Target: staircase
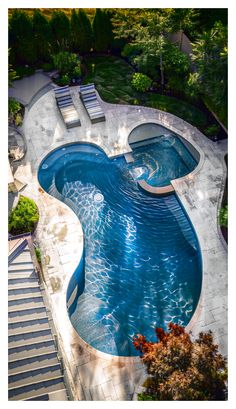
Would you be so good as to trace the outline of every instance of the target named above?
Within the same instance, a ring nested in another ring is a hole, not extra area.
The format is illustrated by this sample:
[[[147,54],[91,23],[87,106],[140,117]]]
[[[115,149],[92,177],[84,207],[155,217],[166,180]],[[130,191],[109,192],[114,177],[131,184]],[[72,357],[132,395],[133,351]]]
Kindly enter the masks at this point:
[[[30,251],[27,240],[20,240],[14,247],[9,256],[8,277],[8,320],[9,336],[8,341],[9,367],[8,380],[9,400],[68,400],[64,381],[62,368],[58,357],[53,334],[49,324],[48,311],[39,282],[38,277],[33,264]]]

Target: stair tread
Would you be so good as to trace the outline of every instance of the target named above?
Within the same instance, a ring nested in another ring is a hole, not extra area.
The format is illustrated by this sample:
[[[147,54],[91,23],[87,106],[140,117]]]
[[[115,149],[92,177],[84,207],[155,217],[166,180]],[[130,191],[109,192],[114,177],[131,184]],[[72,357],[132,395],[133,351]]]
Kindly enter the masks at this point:
[[[11,400],[15,400],[28,399],[26,398],[37,396],[41,394],[45,395],[46,394],[63,389],[65,389],[65,386],[63,382],[63,377],[61,376],[56,379],[53,384],[50,385],[50,379],[48,382],[46,381],[30,386],[31,385],[26,385],[26,387],[20,387],[9,392],[9,399]]]

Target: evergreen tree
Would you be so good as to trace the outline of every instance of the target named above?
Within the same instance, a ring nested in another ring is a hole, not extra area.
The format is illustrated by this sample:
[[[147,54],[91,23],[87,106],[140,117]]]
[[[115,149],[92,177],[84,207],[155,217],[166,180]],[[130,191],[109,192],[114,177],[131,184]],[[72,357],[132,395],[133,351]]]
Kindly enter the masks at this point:
[[[94,45],[95,51],[100,52],[106,52],[110,50],[111,49],[113,37],[111,20],[109,14],[104,11],[100,9],[96,9],[96,11],[93,22],[94,41]]]
[[[40,10],[35,9],[33,15],[33,25],[34,41],[38,60],[43,61],[48,61],[50,58],[50,46],[52,41],[52,37],[51,28],[49,23],[47,19],[40,11]]]
[[[54,11],[51,18],[50,23],[52,34],[53,48],[54,52],[71,49],[70,44],[70,22],[68,18],[64,12],[62,11]]]
[[[84,11],[85,10],[80,9],[78,13],[74,10],[72,11],[71,20],[71,31],[73,42],[74,51],[78,51],[82,54],[91,52],[90,51],[93,46],[93,34],[91,24],[89,19]]]
[[[11,62],[15,64],[21,65],[28,64],[30,65],[35,63],[37,59],[37,56],[34,41],[32,20],[27,13],[18,9],[15,9],[12,14],[9,20],[9,48],[11,48]]]

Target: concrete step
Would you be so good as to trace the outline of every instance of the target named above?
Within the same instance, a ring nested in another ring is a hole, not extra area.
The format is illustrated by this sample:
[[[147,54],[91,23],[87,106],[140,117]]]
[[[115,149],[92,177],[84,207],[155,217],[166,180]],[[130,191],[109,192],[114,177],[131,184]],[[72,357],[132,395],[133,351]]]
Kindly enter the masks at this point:
[[[10,348],[8,350],[9,358],[8,362],[10,362],[14,361],[18,359],[23,359],[25,358],[34,356],[38,354],[40,354],[38,355],[50,353],[56,351],[54,341],[52,340],[48,340],[50,341],[38,342],[33,343],[35,344],[21,346]]]
[[[48,394],[38,395],[32,398],[28,399],[25,400],[27,401],[31,401],[29,400],[36,401],[68,401],[68,398],[66,389],[63,389],[56,391]]]
[[[35,397],[33,396],[38,396],[41,394],[45,395],[45,394],[63,389],[65,389],[65,386],[63,382],[63,377],[62,376],[55,378],[42,381],[43,382],[34,383],[30,385],[21,386],[17,388],[10,389],[9,392],[9,400],[20,400]]]
[[[8,278],[8,283],[11,288],[14,286],[19,286],[19,284],[36,284],[38,283],[38,279],[37,276],[33,275],[33,277],[31,272],[31,275],[28,277],[22,277],[12,278]]]
[[[28,332],[20,334],[10,335],[8,338],[8,346],[12,348],[13,347],[27,345],[33,344],[36,342],[40,342],[47,341],[53,339],[52,333],[50,328],[48,329]]]
[[[14,335],[40,330],[48,329],[50,328],[48,319],[45,315],[45,318],[38,319],[34,320],[30,320],[14,322],[8,324],[8,335]]]
[[[61,368],[59,363],[56,364],[51,366],[47,366],[47,367],[33,369],[16,374],[10,375],[8,377],[8,383],[9,389],[17,387],[24,385],[25,386],[33,383],[40,382],[53,378],[62,376]]]
[[[33,269],[29,271],[25,271],[23,270],[20,272],[11,271],[8,275],[8,280],[14,279],[18,279],[22,278],[27,279],[27,278],[29,279],[34,278],[38,279],[38,276],[35,270]]]
[[[16,271],[21,272],[23,271],[34,270],[34,266],[32,262],[32,261],[19,262],[14,260],[8,267],[8,272]]]
[[[44,306],[44,301],[42,296],[37,296],[39,297],[31,297],[23,299],[17,300],[10,300],[8,303],[8,311],[15,311],[20,309],[31,308],[40,306]]]
[[[8,314],[8,321],[9,323],[13,322],[22,321],[23,319],[27,320],[32,319],[37,319],[45,317],[46,313],[46,308],[44,307],[35,308],[37,307],[33,308],[21,310],[10,312]]]
[[[23,359],[19,359],[15,361],[9,363],[8,368],[9,366],[8,373],[10,375],[20,373],[24,371],[35,369],[41,367],[46,367],[50,365],[53,365],[58,363],[58,359],[56,351],[51,353],[33,356],[34,357],[30,357]]]
[[[41,290],[39,285],[38,283],[34,284],[36,283],[28,285],[20,286],[12,286],[9,290],[9,286],[8,289],[8,300],[12,300],[22,298],[26,296],[33,295],[39,295],[41,294]]]

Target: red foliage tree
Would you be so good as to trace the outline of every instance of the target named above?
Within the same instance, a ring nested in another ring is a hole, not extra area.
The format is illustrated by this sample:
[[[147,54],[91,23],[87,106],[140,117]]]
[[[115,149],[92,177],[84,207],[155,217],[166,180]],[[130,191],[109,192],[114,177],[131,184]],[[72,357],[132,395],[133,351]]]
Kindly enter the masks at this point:
[[[211,332],[205,333],[201,332],[196,340],[192,341],[189,334],[185,332],[185,328],[177,324],[169,323],[169,331],[165,332],[162,328],[156,328],[157,342],[148,342],[145,336],[139,334],[134,338],[133,343],[135,348],[140,351],[142,360],[146,366],[149,376],[143,385],[146,389],[144,393],[139,394],[139,400],[225,400],[227,396],[227,389],[226,385],[227,375],[227,368],[226,359],[218,351],[218,346],[213,343],[213,336]]]

